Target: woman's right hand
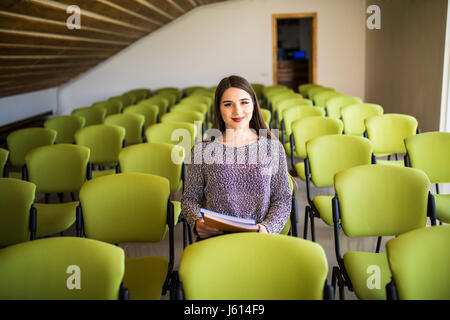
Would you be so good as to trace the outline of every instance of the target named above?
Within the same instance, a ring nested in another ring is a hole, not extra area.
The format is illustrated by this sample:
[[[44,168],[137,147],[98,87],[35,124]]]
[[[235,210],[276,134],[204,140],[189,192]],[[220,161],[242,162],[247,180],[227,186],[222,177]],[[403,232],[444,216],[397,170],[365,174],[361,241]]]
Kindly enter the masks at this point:
[[[216,235],[223,234],[223,231],[220,230],[209,226],[205,224],[202,218],[200,218],[196,221],[196,225],[195,225],[197,233],[200,237],[201,238],[207,238]]]

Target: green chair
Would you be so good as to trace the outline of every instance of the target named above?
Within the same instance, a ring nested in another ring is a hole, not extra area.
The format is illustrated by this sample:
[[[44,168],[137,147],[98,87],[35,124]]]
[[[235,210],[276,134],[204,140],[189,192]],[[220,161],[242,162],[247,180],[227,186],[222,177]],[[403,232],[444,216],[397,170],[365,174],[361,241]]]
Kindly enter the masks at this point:
[[[91,107],[103,109],[106,109],[105,118],[111,115],[121,113],[123,108],[123,104],[120,100],[116,99],[112,99],[114,100],[102,101],[94,103],[93,103]]]
[[[82,225],[85,237],[109,243],[154,242],[161,242],[169,229],[169,261],[164,257],[158,256],[131,258],[125,260],[125,272],[123,280],[124,286],[129,289],[130,299],[139,300],[159,299],[169,288],[174,262],[174,237],[173,233],[174,221],[174,208],[169,198],[170,192],[170,183],[168,179],[156,175],[140,173],[123,173],[114,175],[110,175],[91,180],[84,184],[80,192],[80,213],[77,218],[77,223]]]
[[[44,146],[31,150],[26,157],[26,167],[28,180],[36,185],[36,192],[46,194],[46,203],[34,203],[37,213],[37,236],[39,237],[52,235],[66,230],[74,224],[76,216],[76,208],[79,202],[75,200],[74,193],[79,191],[83,184],[90,175],[88,166],[90,150],[86,147],[70,144],[59,144],[57,145]],[[47,194],[58,194],[60,204],[48,203],[48,199]],[[64,193],[71,193],[72,197],[71,202],[64,202]]]
[[[204,119],[204,114],[196,111],[180,111],[178,112],[171,112],[166,114],[161,117],[161,123],[174,122],[182,122],[191,123],[195,125],[197,129],[197,134],[198,134],[197,138],[201,141],[205,130]]]
[[[450,133],[446,132],[427,132],[417,135],[411,136],[405,139],[406,154],[404,159],[406,166],[416,168],[425,172],[431,181],[436,187],[435,201],[436,207],[436,215],[438,220],[442,223],[450,223],[450,194],[439,194],[439,183],[450,183],[450,169],[448,161],[450,154]]]
[[[314,107],[310,105],[306,104],[295,104],[283,109],[283,114],[281,122],[281,139],[284,146],[285,144],[285,148],[288,147],[289,151],[288,155],[290,155],[290,147],[288,142],[290,136],[292,132],[291,126],[294,121],[302,119],[307,117],[314,116],[325,116],[325,112],[323,108]]]
[[[401,160],[398,160],[398,154],[402,154],[406,153],[404,141],[407,137],[412,136],[419,132],[417,120],[412,116],[401,114],[382,114],[384,115],[368,117],[365,121],[366,130],[365,135],[373,143],[375,156],[380,157],[388,156],[388,160],[377,160],[377,163],[384,164],[389,164],[403,166],[405,161]],[[395,160],[390,161],[390,157],[393,153],[395,156]]]
[[[147,128],[146,133],[146,138],[148,142],[157,142],[164,143],[173,144],[181,146],[185,149],[185,154],[186,158],[190,157],[192,147],[194,146],[196,140],[197,132],[196,128],[194,124],[183,122],[167,122],[153,125]]]
[[[267,98],[267,105],[268,107],[271,111],[273,113],[275,112],[274,107],[273,100],[277,101],[280,97],[284,97],[293,95],[296,94],[292,91],[294,90],[289,89],[286,87],[282,87],[274,89],[268,92],[266,96]],[[292,96],[295,97],[297,96]]]
[[[197,242],[185,249],[182,256],[179,269],[179,285],[181,293],[179,298],[190,300],[318,300],[333,298],[332,290],[326,282],[328,268],[327,259],[321,246],[312,242],[289,236],[273,234],[245,233],[234,233],[220,236]]]
[[[344,132],[349,135],[364,136],[365,129],[365,119],[374,116],[382,115],[384,112],[383,108],[379,104],[363,103],[359,103],[346,106],[341,109],[341,114],[342,120],[344,124]]]
[[[368,165],[354,167],[338,172],[333,179],[336,193],[332,203],[335,244],[335,250],[338,266],[333,267],[332,278],[333,287],[339,285],[340,298],[344,299],[344,286],[348,287],[350,291],[354,291],[358,299],[381,300],[386,300],[385,285],[389,282],[391,275],[385,253],[377,253],[357,251],[348,251],[342,257],[340,245],[340,228],[347,237],[365,237],[398,236],[403,233],[416,229],[425,227],[429,215],[433,226],[435,222],[434,199],[429,191],[430,182],[426,174],[417,169],[385,165]],[[376,281],[372,281],[370,273],[375,272]],[[414,269],[414,264],[409,267]]]
[[[304,98],[308,98],[307,92],[310,88],[315,87],[323,87],[320,85],[310,83],[306,83],[298,86],[298,92],[300,92]]]
[[[339,96],[343,96],[344,94],[342,93],[330,90],[324,90],[326,91],[322,91],[314,95],[314,104],[316,107],[325,108],[326,106],[326,102],[330,99]]]
[[[300,120],[297,120],[292,123],[292,132],[290,136],[291,165],[293,170],[292,175],[300,177],[304,181],[306,180],[305,173],[304,162],[295,163],[295,157],[302,158],[302,159],[306,158],[306,145],[307,141],[313,138],[326,135],[338,134],[342,134],[343,129],[343,125],[340,120],[322,117],[317,117],[307,117]]]
[[[27,129],[22,129],[11,132],[6,138],[9,151],[9,164],[13,166],[22,168],[22,173],[9,171],[9,176],[12,177],[26,180],[26,175],[24,167],[25,165],[25,155],[31,150],[38,147],[54,144],[57,134],[56,130],[45,128],[25,128]]]
[[[59,144],[63,143],[68,144],[74,143],[74,135],[76,131],[84,127],[86,120],[82,117],[74,115],[63,115],[65,116],[60,116],[48,119],[44,123],[44,127],[46,128],[55,130],[57,133],[55,143]]]
[[[9,151],[5,149],[1,148],[0,149],[0,175],[4,177],[8,177],[8,169],[7,164],[9,155]]]
[[[184,183],[186,172],[185,163],[185,153],[184,148],[172,144],[153,142],[141,144],[124,148],[119,155],[119,159],[121,172],[126,173],[134,172],[152,174],[167,178],[170,183],[170,191],[172,195],[184,189]],[[182,220],[181,214],[181,205],[180,201],[171,201],[174,207],[174,218],[175,224]],[[183,248],[187,246],[186,239],[186,229],[183,230]]]
[[[0,178],[0,201],[1,205],[0,220],[0,248],[22,242],[35,239],[36,237],[36,210],[33,206],[35,196],[36,186],[32,183],[25,181],[12,178]]]
[[[165,114],[168,110],[169,106],[169,100],[163,96],[155,95],[147,99],[139,101],[139,105],[156,105],[160,108],[158,113],[160,117]]]
[[[106,114],[106,109],[102,108],[85,107],[79,108],[73,110],[70,114],[78,116],[85,118],[85,123],[84,127],[92,126],[93,125],[102,124]]]
[[[256,95],[258,100],[261,100],[262,98],[262,90],[263,92],[264,85],[259,83],[251,83],[251,85]]]
[[[120,102],[122,106],[122,110],[129,106],[134,104],[134,99],[132,95],[123,95],[119,96],[114,96],[109,98],[108,101],[116,101]]]
[[[0,300],[114,300],[127,298],[127,290],[121,286],[124,270],[124,251],[116,246],[99,241],[72,237],[58,237],[38,240],[14,245],[0,250],[0,296]]]
[[[266,124],[269,129],[272,129],[272,116],[270,110],[262,108],[260,109],[261,113],[264,120]]]
[[[126,145],[131,145],[141,143],[143,142],[143,138],[145,135],[145,128],[144,124],[145,122],[145,118],[142,114],[131,113],[127,112],[127,113],[116,114],[108,116],[104,121],[104,125],[114,125],[123,127],[125,130],[125,141]]]
[[[320,93],[327,91],[335,92],[335,89],[330,87],[316,86],[314,87],[312,87],[307,90],[307,96],[310,100],[314,101],[315,96]]]
[[[171,107],[176,104],[177,100],[177,94],[173,92],[167,91],[162,91],[164,92],[157,93],[157,96],[163,97],[169,101],[169,104],[167,112],[169,112]]]
[[[386,246],[387,258],[392,275],[392,279],[386,288],[386,292],[388,299],[412,300],[450,300],[450,252],[448,245],[450,242],[450,225],[446,225],[417,229],[403,234],[387,242]]]
[[[293,96],[295,95],[291,95],[286,98],[275,104],[273,110],[274,116],[276,119],[276,124],[279,129],[282,125],[283,117],[283,111],[293,106],[302,106],[307,105],[312,106],[312,101],[308,99],[306,99],[299,97],[299,95]]]
[[[341,117],[341,109],[345,107],[346,106],[358,103],[362,103],[361,99],[357,97],[345,96],[336,96],[327,100],[326,105],[326,112],[327,116],[331,118],[340,119]]]
[[[89,162],[92,166],[92,178],[117,173],[119,172],[119,163],[118,156],[125,142],[125,130],[123,127],[114,125],[107,125],[103,124],[101,125],[96,125],[84,128],[76,132],[75,139],[77,145],[85,146],[90,149],[90,153]],[[105,167],[115,167],[115,169],[105,169]]]
[[[194,92],[199,89],[207,89],[206,87],[202,86],[190,86],[183,89],[183,95],[185,96],[189,96]]]
[[[145,119],[144,124],[145,129],[149,126],[159,122],[159,108],[157,105],[145,104],[137,104],[139,105],[134,105],[127,107],[124,111],[125,114],[128,113],[138,114],[143,115]]]
[[[324,195],[311,196],[311,182],[317,187],[334,187],[334,177],[337,172],[353,167],[361,165],[370,165],[374,160],[372,146],[371,142],[364,138],[344,135],[338,135],[322,136],[311,139],[306,143],[306,156],[304,163],[306,182],[306,186],[307,204],[305,208],[304,239],[308,238],[308,223],[311,222],[311,240],[315,242],[315,227],[314,218],[322,219],[328,226],[333,226],[332,205],[332,196]]]
[[[180,89],[173,87],[164,87],[159,89],[156,91],[157,95],[159,93],[164,93],[168,92],[172,93],[176,95],[176,102],[179,102],[181,99],[183,95],[182,89],[181,91]]]
[[[295,237],[299,236],[298,235],[298,229],[297,225],[298,219],[298,206],[297,201],[295,196],[295,192],[294,179],[291,177],[289,177],[289,184],[292,197],[291,210],[289,218],[282,230],[281,229],[280,234],[285,235],[291,235]]]
[[[209,109],[207,105],[203,103],[190,102],[182,101],[181,103],[174,105],[171,109],[171,113],[176,112],[195,111],[200,113],[204,115],[204,122],[205,126],[209,121],[209,118],[208,113]]]

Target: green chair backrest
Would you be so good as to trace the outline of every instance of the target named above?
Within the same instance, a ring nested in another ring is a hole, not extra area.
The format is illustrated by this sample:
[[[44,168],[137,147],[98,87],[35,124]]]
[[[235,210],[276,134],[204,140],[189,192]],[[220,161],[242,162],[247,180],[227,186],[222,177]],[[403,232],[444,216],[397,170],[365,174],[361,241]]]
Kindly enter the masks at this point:
[[[365,126],[367,131],[368,139],[372,141],[374,148],[374,153],[378,154],[383,153],[393,154],[394,153],[405,153],[406,151],[404,141],[407,137],[415,135],[418,127],[418,122],[414,117],[402,114],[382,114],[384,115],[368,117],[365,121]]]
[[[123,108],[123,102],[117,99],[112,99],[114,100],[103,101],[97,102],[92,104],[92,107],[104,109],[106,110],[105,117],[105,118],[109,116],[109,115],[121,113],[121,112]]]
[[[372,116],[382,115],[384,111],[382,107],[378,104],[364,103],[359,103],[357,104],[353,104],[343,107],[341,111],[342,120],[344,124],[344,130],[346,134],[352,135],[363,136],[366,129],[365,126],[364,120]]]
[[[320,245],[300,238],[274,234],[242,233],[235,233],[212,238],[198,242],[185,248],[180,262],[179,273],[183,286],[185,298],[189,300],[207,299],[216,300],[315,300],[323,299],[324,285],[327,277],[328,267],[327,261],[324,251]]]
[[[300,92],[304,98],[308,98],[307,92],[310,88],[315,87],[322,87],[321,85],[309,83],[305,83],[298,86],[298,92]]]
[[[325,113],[324,109],[307,105],[295,105],[287,108],[284,108],[283,113],[283,119],[287,136],[289,136],[292,132],[291,126],[294,121],[303,119],[304,118],[314,116],[320,116],[324,117]]]
[[[336,193],[339,200],[340,216],[342,228],[345,234],[350,237],[385,236],[395,236],[426,225],[428,197],[430,182],[425,173],[417,169],[387,165],[365,165],[351,168],[337,173],[334,181]]]
[[[118,163],[118,155],[122,148],[125,137],[125,129],[120,126],[102,124],[88,127],[79,130],[75,135],[76,144],[88,147],[90,150],[90,154],[89,163],[101,165],[104,164]]]
[[[102,124],[106,114],[106,109],[102,108],[82,107],[83,108],[78,108],[73,110],[71,114],[79,116],[85,118],[85,127],[91,126],[93,125]]]
[[[316,106],[325,108],[326,106],[326,102],[330,99],[334,97],[341,96],[345,95],[342,93],[330,90],[324,90],[326,91],[322,91],[314,95],[314,105]]]
[[[199,112],[195,111],[180,111],[176,112],[171,112],[166,114],[161,117],[161,121],[162,123],[173,122],[182,122],[191,123],[195,125],[197,129],[196,130],[199,139],[201,139],[202,129],[202,123],[204,123],[205,115]]]
[[[180,103],[175,105],[171,108],[170,112],[185,111],[196,111],[201,113],[205,116],[209,109],[207,105],[203,103],[189,102],[181,101]]]
[[[5,176],[6,172],[5,170],[9,155],[9,151],[5,149],[1,148],[0,149],[0,177],[1,177]]]
[[[57,134],[56,130],[45,128],[28,128],[24,129],[20,129],[12,132],[7,136],[7,143],[9,151],[9,162],[14,166],[25,166],[25,157],[28,152],[33,149],[42,146],[54,144]]]
[[[209,109],[211,107],[213,102],[213,98],[211,96],[199,95],[191,95],[191,96],[181,99],[179,103],[181,104],[188,103],[201,103],[205,104]]]
[[[319,187],[328,186],[333,186],[334,182],[334,177],[336,173],[349,168],[361,165],[370,165],[372,158],[372,145],[370,141],[362,137],[349,136],[345,135],[325,135],[309,140],[306,144],[306,152],[310,165],[311,179],[314,184]]]
[[[157,142],[173,144],[182,146],[185,150],[187,159],[190,154],[190,149],[194,146],[195,142],[195,138],[197,134],[197,127],[190,123],[184,122],[167,122],[165,123],[159,123],[151,126],[147,128],[146,133],[146,137],[148,142]]]
[[[108,116],[104,121],[104,125],[115,125],[123,127],[125,130],[125,140],[128,145],[136,144],[138,143],[142,143],[143,139],[143,129],[145,121],[145,117],[143,115],[135,113],[122,113],[120,114],[116,114]]]
[[[0,220],[0,247],[6,246],[30,240],[30,210],[33,204],[35,198],[36,188],[35,184],[25,181],[12,178],[0,178],[0,201],[1,205]],[[0,287],[4,287],[4,283],[0,286]]]
[[[163,96],[155,95],[145,100],[141,100],[138,104],[140,105],[144,104],[145,105],[157,105],[159,108],[159,113],[160,117],[167,112],[167,110],[169,106],[169,100]]]
[[[291,99],[295,99],[295,98],[299,99],[303,99],[303,98],[300,94],[292,92],[293,91],[288,91],[284,92],[280,92],[279,94],[274,95],[271,99],[272,106],[272,110],[273,112],[278,109],[280,103],[287,100]],[[306,99],[305,99],[305,100],[309,101]]]
[[[127,107],[124,111],[125,114],[128,113],[138,114],[143,115],[145,119],[144,124],[145,128],[146,128],[151,125],[157,123],[158,116],[159,112],[159,108],[158,105],[144,104],[137,104],[139,105],[134,105]]]
[[[184,148],[172,144],[152,142],[126,147],[120,152],[119,157],[121,172],[125,173],[136,172],[152,174],[164,177],[168,179],[170,184],[170,193],[176,193],[182,185],[182,168],[185,158]]]
[[[334,92],[335,90],[334,88],[328,87],[318,86],[314,86],[316,87],[310,87],[307,91],[307,96],[309,99],[314,101],[315,96],[320,93],[327,91],[331,91]]]
[[[271,122],[271,116],[272,118],[270,110],[266,109],[260,108],[262,116],[263,116],[263,118],[269,128],[270,120]]]
[[[125,255],[123,249],[116,246],[99,241],[89,239],[70,237],[55,237],[22,243],[0,250],[0,296],[0,300],[115,300],[119,298],[120,287],[124,273]]]
[[[357,103],[362,103],[361,99],[357,97],[345,96],[337,96],[327,100],[326,104],[327,116],[331,118],[341,119],[341,109],[346,106]]]
[[[110,101],[120,101],[122,105],[122,109],[123,109],[130,105],[134,104],[134,100],[133,96],[129,95],[122,95],[120,96],[114,96],[108,99]]]
[[[285,90],[289,89],[285,86],[283,85],[271,85],[269,86],[265,86],[262,91],[263,94],[263,98],[268,99],[268,95],[274,93],[279,90]]]
[[[420,169],[426,173],[432,183],[446,183],[450,182],[450,169],[448,160],[450,159],[450,132],[426,132],[420,134],[411,136],[406,138],[405,141],[406,150],[408,154],[411,167]]]
[[[450,300],[450,252],[448,245],[450,242],[450,225],[443,225],[417,229],[401,235],[396,238],[389,240],[386,244],[386,249],[389,266],[396,286],[399,300]]]
[[[177,94],[173,92],[167,91],[162,91],[164,92],[157,93],[157,96],[163,97],[169,101],[169,108],[170,108],[176,103],[177,99]]]
[[[251,85],[257,97],[257,99],[262,99],[262,91],[264,87],[264,85],[259,83],[251,83]]]
[[[85,183],[81,189],[79,196],[82,209],[85,233],[87,237],[111,243],[134,242],[158,242],[162,240],[166,233],[168,206],[170,191],[169,179],[154,175],[142,173],[121,173],[112,175],[102,176]]]
[[[49,119],[44,122],[44,127],[55,130],[57,133],[55,143],[68,143],[66,144],[74,143],[74,135],[76,131],[84,127],[86,120],[82,117],[74,115],[62,115],[64,116],[59,116]]]
[[[283,114],[284,110],[294,106],[311,106],[313,105],[311,100],[307,99],[300,98],[293,96],[295,97],[291,98],[281,101],[275,109],[277,113],[278,121],[280,124],[284,117]]]
[[[306,142],[311,139],[320,136],[334,134],[342,134],[343,129],[343,125],[341,121],[337,119],[328,118],[322,117],[307,117],[300,120],[294,121],[291,125],[295,146],[295,154],[297,157],[306,158]]]
[[[83,146],[70,144],[59,144],[36,148],[30,151],[26,157],[26,164],[28,172],[28,180],[36,185],[36,191],[40,193],[52,193],[75,192],[79,191],[82,185],[86,180],[87,169],[90,152],[89,148]]]
[[[164,87],[157,90],[156,93],[162,93],[167,92],[174,93],[176,96],[176,102],[180,101],[183,95],[183,93],[180,89],[173,87]]]
[[[274,107],[273,101],[274,97],[276,102],[277,99],[275,98],[278,96],[285,95],[294,94],[293,90],[289,89],[285,87],[279,87],[281,88],[270,90],[267,94],[267,99],[268,105]]]
[[[184,96],[189,96],[195,91],[199,89],[207,89],[206,87],[202,86],[191,86],[184,88],[183,91]]]

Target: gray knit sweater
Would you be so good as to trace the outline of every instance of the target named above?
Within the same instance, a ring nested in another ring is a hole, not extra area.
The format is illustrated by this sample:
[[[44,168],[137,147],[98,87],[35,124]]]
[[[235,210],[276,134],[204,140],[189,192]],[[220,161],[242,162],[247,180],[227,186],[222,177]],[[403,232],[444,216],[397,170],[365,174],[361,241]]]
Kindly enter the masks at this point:
[[[266,227],[269,233],[280,233],[288,219],[291,208],[291,196],[288,177],[285,151],[281,143],[277,140],[260,136],[257,142],[241,147],[229,147],[218,141],[199,142],[192,149],[187,162],[187,179],[181,203],[182,212],[191,227],[194,228],[196,220],[201,217],[199,208],[204,208],[224,214],[245,218],[252,218]]]

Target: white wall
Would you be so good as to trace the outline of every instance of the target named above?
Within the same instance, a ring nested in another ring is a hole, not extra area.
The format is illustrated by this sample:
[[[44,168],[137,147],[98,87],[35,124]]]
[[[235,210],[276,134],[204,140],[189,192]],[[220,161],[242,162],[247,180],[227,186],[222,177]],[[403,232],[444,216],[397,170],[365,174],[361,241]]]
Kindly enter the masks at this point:
[[[77,107],[81,107],[137,87],[144,87],[155,89],[165,86],[171,86],[182,88],[193,85],[214,86],[223,78],[231,74],[238,74],[245,77],[252,82],[258,82],[268,85],[272,84],[272,31],[271,14],[317,12],[318,21],[317,68],[317,82],[335,88],[339,91],[364,98],[365,40],[365,0],[231,0],[224,2],[202,6],[191,11],[171,23],[143,38],[103,63],[60,88],[60,114],[67,114]]]
[[[52,88],[39,91],[6,97],[0,99],[0,126],[25,119],[48,111],[52,111],[56,114],[57,104],[57,88]]]

